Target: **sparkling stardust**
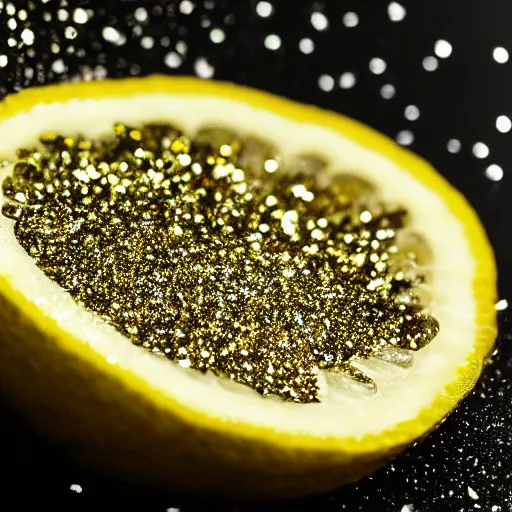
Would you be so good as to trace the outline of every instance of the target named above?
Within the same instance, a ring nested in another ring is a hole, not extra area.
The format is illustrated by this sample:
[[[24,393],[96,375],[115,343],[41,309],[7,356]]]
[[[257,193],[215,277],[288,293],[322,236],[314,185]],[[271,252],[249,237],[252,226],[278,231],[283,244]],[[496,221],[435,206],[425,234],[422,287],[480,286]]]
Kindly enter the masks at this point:
[[[384,357],[385,347],[418,351],[438,333],[438,322],[425,312],[417,292],[423,276],[416,274],[415,255],[400,240],[407,222],[407,212],[377,202],[372,185],[352,175],[339,174],[324,188],[310,170],[320,163],[312,157],[284,165],[271,145],[257,139],[239,137],[225,128],[204,128],[191,139],[168,124],[148,124],[138,129],[117,124],[113,136],[99,141],[45,134],[38,148],[20,149],[13,173],[3,180],[3,215],[15,220],[14,229],[17,240],[46,275],[71,294],[74,299],[109,322],[134,343],[187,367],[222,376],[267,394],[299,402],[319,401],[319,370],[343,372],[361,382],[372,386],[372,380],[351,364],[355,358]]]

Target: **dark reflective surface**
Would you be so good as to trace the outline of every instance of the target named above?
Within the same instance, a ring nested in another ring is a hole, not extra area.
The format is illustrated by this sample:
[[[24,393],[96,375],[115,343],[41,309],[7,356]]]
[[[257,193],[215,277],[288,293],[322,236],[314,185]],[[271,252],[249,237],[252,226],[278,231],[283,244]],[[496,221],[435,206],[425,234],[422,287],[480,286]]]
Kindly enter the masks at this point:
[[[154,73],[196,74],[246,84],[351,115],[404,142],[410,142],[411,149],[429,160],[468,197],[483,219],[497,255],[500,275],[500,298],[512,301],[512,243],[509,233],[512,220],[510,134],[507,119],[512,117],[512,59],[503,63],[512,47],[512,4],[507,0],[439,0],[427,2],[401,2],[406,14],[393,3],[348,0],[271,2],[271,15],[267,4],[244,0],[150,1],[20,1],[0,6],[0,96],[22,87],[72,78],[134,75]],[[6,407],[0,410],[0,458],[5,474],[0,484],[0,499],[6,503],[5,510],[32,510],[34,506],[62,510],[199,510],[344,510],[420,512],[482,510],[498,512],[512,511],[512,315],[508,310],[501,314],[497,352],[476,389],[436,432],[371,477],[333,493],[293,502],[250,505],[168,496],[116,483],[77,466],[60,449],[41,439]]]

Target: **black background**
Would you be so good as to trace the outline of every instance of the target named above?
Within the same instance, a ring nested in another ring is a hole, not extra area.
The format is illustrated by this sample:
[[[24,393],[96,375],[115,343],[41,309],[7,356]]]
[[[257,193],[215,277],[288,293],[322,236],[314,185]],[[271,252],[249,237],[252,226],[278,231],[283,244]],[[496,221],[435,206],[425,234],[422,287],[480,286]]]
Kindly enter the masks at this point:
[[[15,1],[17,14],[9,14],[9,6],[0,0],[0,54],[9,57],[6,66],[0,69],[0,97],[19,88],[89,75],[92,67],[95,77],[137,75],[155,73],[195,74],[197,59],[204,58],[214,69],[214,78],[246,84],[354,116],[395,138],[401,130],[410,130],[415,137],[410,149],[426,157],[464,193],[482,217],[496,252],[500,276],[500,298],[512,300],[512,239],[510,235],[512,178],[511,134],[496,130],[497,115],[512,117],[512,60],[501,65],[493,57],[493,48],[500,46],[512,51],[512,3],[508,0],[448,0],[399,2],[407,9],[403,21],[390,20],[387,1],[367,0],[345,1],[273,0],[273,15],[263,18],[256,13],[256,0],[192,0],[193,12],[178,1],[39,1]],[[52,510],[133,510],[153,512],[207,510],[260,510],[435,511],[512,511],[512,315],[506,310],[500,314],[500,334],[492,363],[486,370],[476,389],[436,432],[371,477],[327,495],[286,502],[249,504],[222,502],[146,491],[111,481],[78,466],[56,446],[41,438],[0,401],[0,509],[5,510],[34,510],[34,506]],[[434,43],[441,38],[450,42],[454,50],[448,58],[439,58],[436,71],[425,71],[422,59],[434,55]],[[167,53],[183,48],[182,41],[188,46],[178,69],[170,69],[165,63]],[[104,40],[101,30],[106,26],[115,27],[126,40],[120,47]],[[73,10],[79,6],[93,11],[93,17],[83,26],[72,21]],[[330,24],[326,30],[316,30],[309,19],[314,11],[324,12]],[[387,62],[387,70],[378,76],[369,70],[369,60],[378,56]],[[353,72],[358,80],[353,88],[341,89],[338,83],[341,73]],[[498,164],[505,172],[502,180],[494,182],[484,172],[490,164]],[[263,42],[268,34],[278,34],[282,41],[279,50],[268,50]],[[472,147],[477,141],[487,144],[490,154],[484,159],[473,156]],[[319,87],[319,76],[330,75],[335,81],[333,90],[325,91]],[[209,39],[212,28],[222,28],[227,39],[217,45]],[[417,105],[420,118],[409,122],[403,114],[407,105]],[[314,40],[314,51],[307,55],[298,49],[302,37]],[[33,45],[22,44],[21,31],[29,26],[36,38]],[[346,12],[356,12],[359,24],[348,28],[344,22]],[[446,148],[450,138],[461,141],[461,150],[453,155]],[[390,83],[396,91],[392,98],[383,98],[380,87]],[[144,22],[136,19],[133,12],[143,5],[149,16]],[[154,48],[144,49],[140,42],[145,35],[154,38]],[[66,27],[76,27],[76,38],[66,38]],[[26,9],[27,20],[18,19],[19,9]],[[11,17],[17,19],[17,28],[7,28]],[[81,485],[81,493],[69,488],[74,484]]]

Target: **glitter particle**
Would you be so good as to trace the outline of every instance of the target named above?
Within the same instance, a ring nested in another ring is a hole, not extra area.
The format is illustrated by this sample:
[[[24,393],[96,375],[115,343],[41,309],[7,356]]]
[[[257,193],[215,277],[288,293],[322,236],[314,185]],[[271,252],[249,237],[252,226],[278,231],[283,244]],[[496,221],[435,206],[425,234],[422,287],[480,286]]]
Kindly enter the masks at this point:
[[[387,65],[385,61],[381,58],[377,57],[370,59],[369,67],[371,72],[375,74],[379,75],[385,72]]]
[[[323,13],[319,12],[314,12],[311,16],[310,20],[313,27],[318,31],[323,31],[327,29],[329,25],[328,19],[327,18]]]
[[[386,84],[382,86],[380,91],[381,95],[384,99],[390,99],[394,97],[396,92],[396,91],[395,87],[391,84]]]
[[[256,13],[261,17],[265,18],[271,16],[271,15],[273,11],[273,7],[271,3],[267,1],[259,1],[256,5]]]
[[[350,28],[356,27],[359,23],[359,19],[358,15],[354,12],[348,12],[344,14],[342,21],[345,27]]]
[[[461,149],[461,142],[457,139],[450,139],[447,144],[447,149],[450,153],[454,154],[459,152]]]
[[[508,307],[508,301],[505,299],[501,299],[496,303],[495,308],[498,311],[503,311],[507,309]]]
[[[409,130],[401,130],[397,135],[396,139],[399,144],[405,146],[411,145],[414,141],[414,137],[413,133]]]
[[[405,118],[410,121],[414,121],[418,119],[420,116],[420,112],[418,107],[414,105],[408,105],[405,109],[404,114]]]
[[[435,57],[431,56],[428,56],[424,58],[422,63],[423,67],[425,70],[430,72],[435,71],[438,67],[438,61]]]
[[[437,56],[441,58],[447,58],[451,55],[453,50],[452,46],[448,41],[444,40],[438,40],[435,44],[434,51]]]
[[[392,1],[388,6],[388,15],[391,21],[396,22],[402,21],[405,18],[406,14],[406,10],[402,5],[397,2]]]
[[[490,153],[490,151],[487,145],[481,142],[476,142],[473,146],[472,152],[475,157],[480,159],[484,159],[488,157]]]
[[[278,35],[274,34],[270,34],[265,37],[264,44],[266,48],[273,51],[278,50],[281,46],[281,39]]]
[[[309,38],[304,38],[299,41],[299,48],[302,53],[307,54],[311,54],[314,50],[314,42]]]
[[[501,115],[497,117],[496,122],[496,127],[499,132],[504,133],[508,133],[512,128],[512,122],[510,118],[504,115]]]
[[[320,89],[327,92],[332,91],[334,88],[335,82],[333,77],[329,75],[325,74],[324,74],[319,77],[318,82]]]
[[[487,167],[487,168],[485,172],[486,177],[491,180],[496,182],[502,180],[504,175],[504,172],[502,168],[496,164],[492,164]]]
[[[469,486],[468,485],[467,492],[468,490],[468,494],[473,500],[477,500],[479,499],[479,495]]]
[[[496,62],[502,64],[508,62],[509,58],[509,53],[505,48],[501,47],[495,47],[493,51],[493,57]]]
[[[339,84],[342,89],[348,89],[353,87],[356,83],[356,76],[351,72],[344,72],[340,77]]]

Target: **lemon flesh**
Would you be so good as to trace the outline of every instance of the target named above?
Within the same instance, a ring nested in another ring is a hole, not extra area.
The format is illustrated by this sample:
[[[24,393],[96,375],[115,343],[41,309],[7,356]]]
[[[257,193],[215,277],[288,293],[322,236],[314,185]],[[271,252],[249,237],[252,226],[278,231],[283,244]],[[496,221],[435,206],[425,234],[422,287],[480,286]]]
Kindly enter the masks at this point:
[[[345,379],[332,379],[324,372],[321,377],[321,404],[295,404],[261,396],[247,387],[183,368],[137,347],[92,313],[85,310],[39,270],[16,241],[10,219],[0,218],[0,386],[3,392],[41,427],[66,443],[80,458],[124,477],[182,489],[200,489],[222,494],[289,496],[323,491],[368,474],[407,445],[436,426],[473,387],[495,338],[496,275],[492,251],[476,215],[463,197],[425,162],[369,128],[341,116],[234,85],[183,78],[149,78],[54,86],[24,91],[0,104],[0,159],[12,161],[17,147],[34,145],[41,133],[51,131],[97,137],[108,134],[114,121],[135,125],[150,121],[167,121],[193,134],[204,125],[221,125],[274,142],[284,161],[302,153],[325,157],[330,174],[350,171],[376,185],[380,199],[404,206],[410,214],[410,228],[425,238],[431,250],[430,309],[441,325],[439,335],[425,348],[415,354],[413,367],[405,369],[372,359],[354,363],[376,381],[378,390],[374,395],[354,390]]]

